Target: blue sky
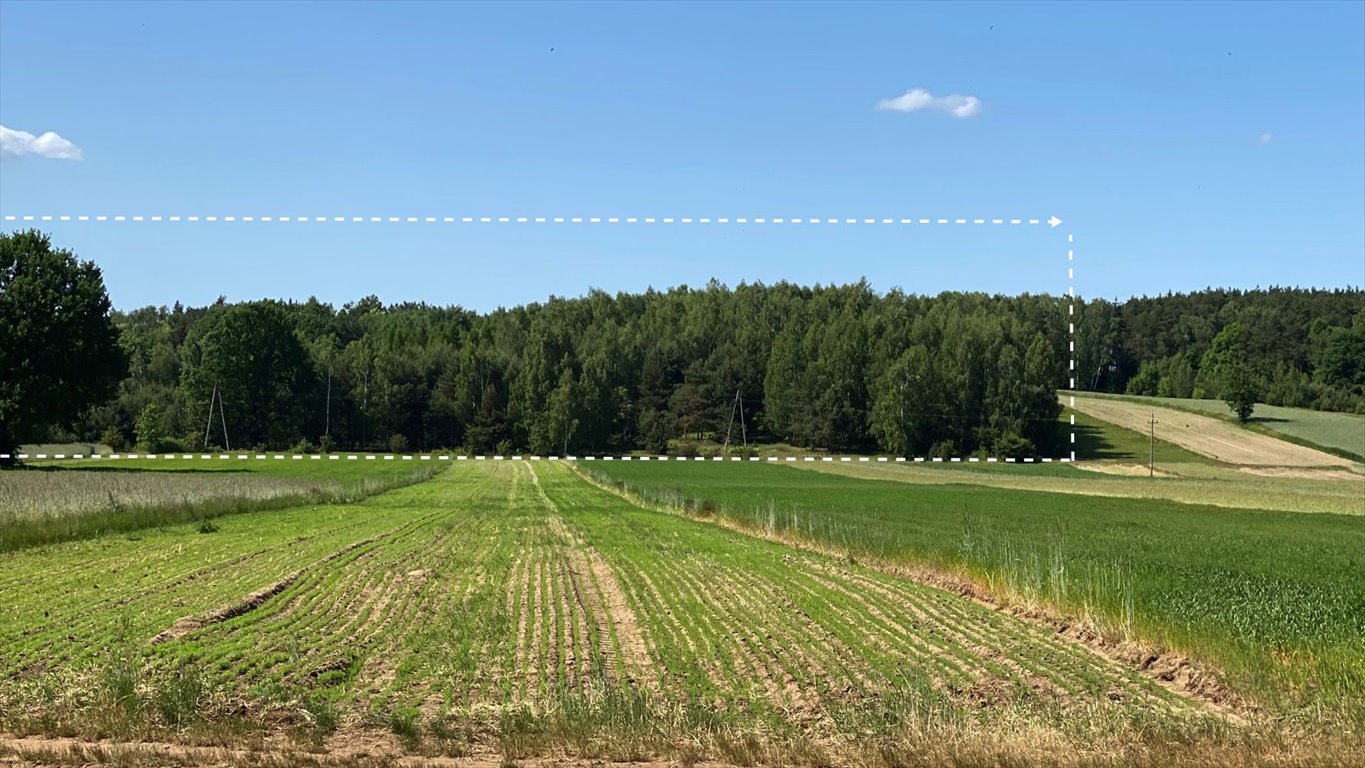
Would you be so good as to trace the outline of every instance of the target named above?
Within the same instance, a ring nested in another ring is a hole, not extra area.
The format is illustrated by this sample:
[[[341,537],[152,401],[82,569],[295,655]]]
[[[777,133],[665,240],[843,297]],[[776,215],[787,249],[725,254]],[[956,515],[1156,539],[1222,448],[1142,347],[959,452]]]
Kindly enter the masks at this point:
[[[51,223],[55,241],[102,265],[116,306],[313,295],[338,303],[368,295],[486,309],[562,295],[738,280],[844,282],[866,277],[877,289],[1065,292],[1065,234],[1075,234],[1077,291],[1111,298],[1224,285],[1360,286],[1365,270],[1365,4],[643,4],[77,4],[6,1],[0,5],[0,124],[8,129],[0,172],[0,213],[10,215],[566,216],[1063,218],[1061,227],[680,225]]]

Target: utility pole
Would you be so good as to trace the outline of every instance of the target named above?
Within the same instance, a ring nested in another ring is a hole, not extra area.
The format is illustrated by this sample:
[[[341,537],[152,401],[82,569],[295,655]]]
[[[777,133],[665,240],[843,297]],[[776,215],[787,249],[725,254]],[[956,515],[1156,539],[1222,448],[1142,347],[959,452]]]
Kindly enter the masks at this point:
[[[732,399],[731,408],[727,424],[727,428],[723,444],[722,455],[728,455],[728,447],[731,431],[733,425],[735,409],[734,408],[734,402]]]
[[[226,419],[224,409],[224,399],[221,395],[217,398],[219,407],[220,419],[223,428],[224,444],[225,451],[230,451],[230,443],[228,437],[228,433],[226,425]]]
[[[1149,477],[1154,477],[1154,427],[1156,422],[1154,412],[1152,412],[1149,422]]]
[[[326,407],[325,429],[324,436],[330,435],[330,397],[332,374],[331,368],[329,368],[327,384]]]
[[[203,445],[203,449],[207,450],[212,418],[213,408],[217,400],[217,388],[215,384],[211,397],[211,400],[208,409],[208,414],[206,422],[206,427]]]
[[[224,399],[219,394],[216,384],[212,392],[208,412],[203,449],[207,451],[213,411],[215,403],[218,406],[223,433],[225,450],[230,450],[224,407]]]
[[[742,398],[738,389],[736,395],[736,400],[738,405],[744,449],[747,451],[747,426],[745,423]]]
[[[741,424],[744,446],[747,450],[747,428],[744,422],[742,404],[741,391],[737,390],[733,399],[723,447],[723,454],[728,456],[728,446],[736,412],[738,409]]]

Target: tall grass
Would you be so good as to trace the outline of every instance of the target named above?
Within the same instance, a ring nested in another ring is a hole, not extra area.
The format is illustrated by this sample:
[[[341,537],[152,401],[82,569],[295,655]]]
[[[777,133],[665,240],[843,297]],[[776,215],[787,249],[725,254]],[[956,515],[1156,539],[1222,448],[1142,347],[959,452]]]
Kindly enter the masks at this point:
[[[424,481],[440,471],[440,465],[421,465],[406,475],[364,476],[346,480],[253,475],[248,473],[49,470],[15,470],[0,472],[0,553],[39,546],[200,521],[202,532],[210,533],[217,529],[203,521],[234,514],[316,504],[348,503],[394,488]]]

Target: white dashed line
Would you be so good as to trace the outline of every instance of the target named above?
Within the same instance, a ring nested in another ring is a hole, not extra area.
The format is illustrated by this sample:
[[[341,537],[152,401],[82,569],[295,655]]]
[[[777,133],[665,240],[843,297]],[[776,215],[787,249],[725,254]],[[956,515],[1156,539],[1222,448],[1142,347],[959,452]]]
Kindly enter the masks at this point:
[[[547,460],[592,461],[669,461],[669,456],[592,455],[574,456],[529,456],[425,454],[210,454],[91,454],[87,456],[80,454],[0,454],[0,460],[15,458],[21,460],[93,460],[97,461],[134,460],[255,460],[259,461],[321,459],[339,460],[343,457],[348,460],[461,461]],[[944,458],[871,456],[820,456],[807,456],[765,457],[768,462],[786,461],[858,463],[873,462],[943,462]],[[1070,462],[1074,457],[1054,459],[1039,457],[1036,462]],[[743,462],[745,457],[728,457],[731,462]],[[983,461],[978,457],[966,457],[964,461],[973,462]],[[671,457],[676,461],[689,461],[689,456]],[[964,457],[953,457],[946,460],[952,462],[963,462]],[[727,457],[713,456],[709,460],[723,462]],[[694,461],[707,461],[708,457],[690,457]],[[747,457],[748,461],[761,461],[760,457]],[[986,462],[998,462],[998,458],[985,458]],[[1035,462],[1032,457],[1024,462]]]
[[[415,216],[301,215],[266,215],[254,216],[187,214],[164,215],[4,214],[4,221],[119,222],[226,223],[419,223],[587,223],[630,224],[643,223],[724,225],[729,224],[836,224],[874,226],[991,224],[1033,225],[1047,224],[1055,227],[1059,219],[1020,218],[1006,219],[965,218],[815,217],[668,216],[664,217],[614,216],[605,217],[561,216],[478,216],[430,215]]]

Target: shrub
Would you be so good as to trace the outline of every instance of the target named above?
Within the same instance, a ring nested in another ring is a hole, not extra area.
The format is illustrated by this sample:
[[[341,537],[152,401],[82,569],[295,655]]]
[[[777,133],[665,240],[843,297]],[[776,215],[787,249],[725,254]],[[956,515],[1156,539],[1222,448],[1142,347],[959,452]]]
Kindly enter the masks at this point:
[[[943,440],[932,445],[928,453],[928,458],[936,458],[949,459],[959,455],[956,445],[953,440]]]
[[[147,403],[136,420],[135,431],[138,446],[144,450],[154,452],[161,452],[164,438],[164,429],[162,416],[160,410],[155,403]]]
[[[334,700],[321,693],[315,692],[303,700],[302,707],[318,732],[325,735],[334,732],[339,724],[340,716],[338,708]]]
[[[121,712],[127,722],[137,718],[143,706],[143,701],[139,693],[139,687],[142,677],[141,655],[132,638],[132,616],[125,612],[118,615],[115,639],[108,651],[108,656],[101,672],[102,691],[111,711]]]
[[[115,452],[121,452],[126,450],[128,446],[127,438],[117,426],[111,425],[104,430],[100,437],[100,442],[108,447]]]
[[[1007,432],[998,437],[995,441],[993,447],[994,456],[1020,459],[1036,455],[1036,447],[1033,442],[1013,432]]]
[[[391,435],[388,441],[388,448],[391,453],[401,453],[409,450],[409,443],[405,435],[398,433]]]
[[[420,713],[416,708],[404,706],[393,709],[389,716],[389,728],[396,735],[410,748],[414,747],[420,740]]]
[[[185,660],[164,679],[153,694],[153,702],[163,722],[172,727],[181,728],[199,719],[200,705],[205,693],[204,675],[195,661]]]

